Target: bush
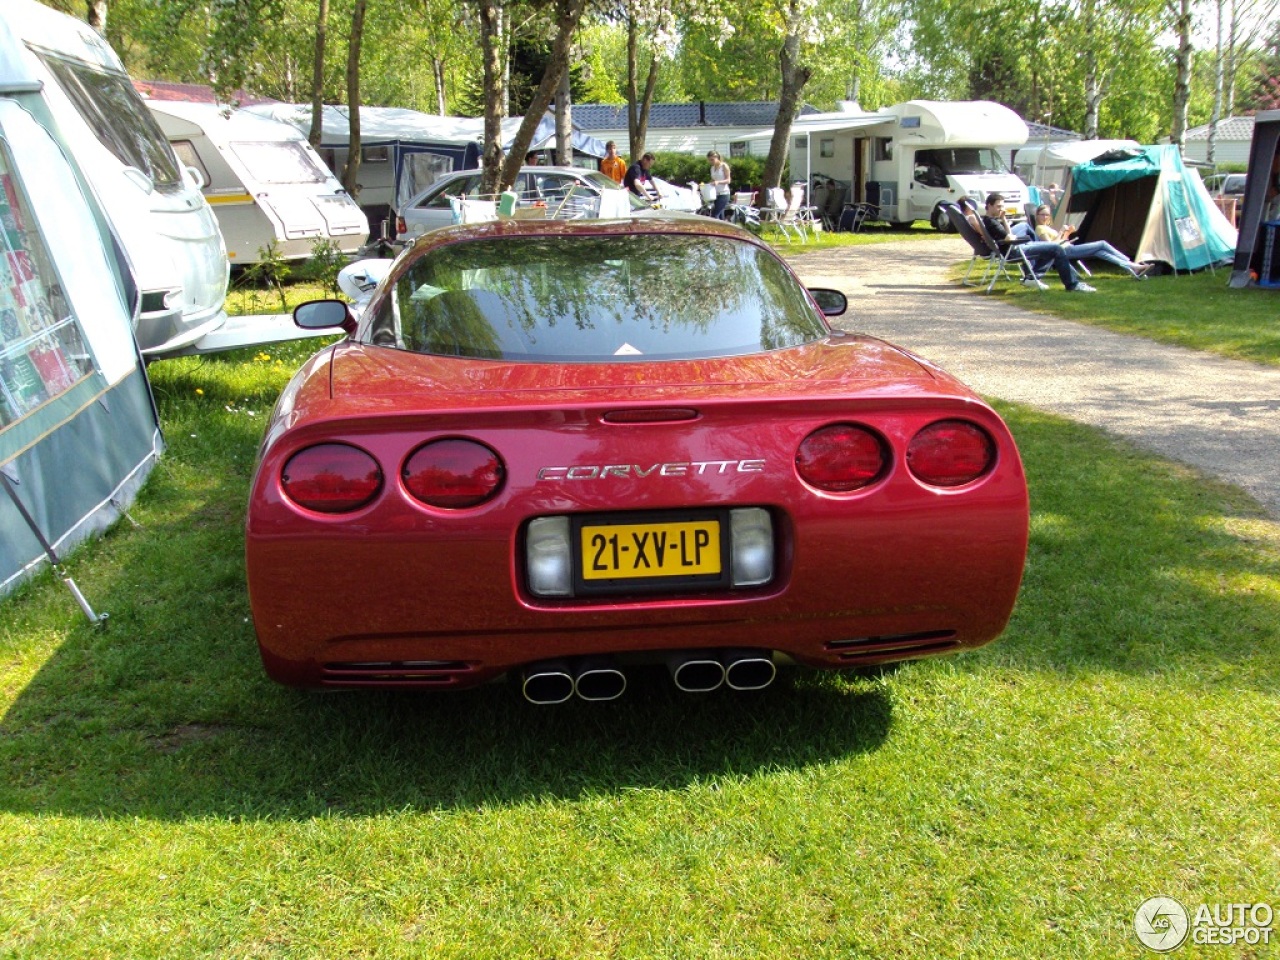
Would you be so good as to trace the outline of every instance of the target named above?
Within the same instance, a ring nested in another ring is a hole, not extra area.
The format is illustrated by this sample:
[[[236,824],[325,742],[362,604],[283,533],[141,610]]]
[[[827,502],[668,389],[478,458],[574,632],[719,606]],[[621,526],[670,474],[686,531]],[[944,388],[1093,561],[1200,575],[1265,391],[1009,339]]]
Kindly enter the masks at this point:
[[[657,152],[651,173],[661,179],[683,186],[691,182],[703,183],[709,179],[709,166],[704,152],[694,154],[675,152]],[[766,157],[761,156],[745,156],[726,160],[731,169],[731,191],[760,190]],[[784,168],[783,184],[787,183],[787,173]]]

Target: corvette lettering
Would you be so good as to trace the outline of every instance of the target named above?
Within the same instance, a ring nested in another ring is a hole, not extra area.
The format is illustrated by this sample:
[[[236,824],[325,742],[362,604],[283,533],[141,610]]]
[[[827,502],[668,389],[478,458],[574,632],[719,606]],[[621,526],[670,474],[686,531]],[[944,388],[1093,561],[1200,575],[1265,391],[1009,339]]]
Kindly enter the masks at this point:
[[[651,476],[674,477],[694,476],[710,474],[755,473],[764,472],[765,459],[743,459],[739,460],[727,460],[657,463],[646,466],[638,464],[625,464],[550,466],[540,468],[536,478],[541,481],[577,481],[625,478],[645,479]]]

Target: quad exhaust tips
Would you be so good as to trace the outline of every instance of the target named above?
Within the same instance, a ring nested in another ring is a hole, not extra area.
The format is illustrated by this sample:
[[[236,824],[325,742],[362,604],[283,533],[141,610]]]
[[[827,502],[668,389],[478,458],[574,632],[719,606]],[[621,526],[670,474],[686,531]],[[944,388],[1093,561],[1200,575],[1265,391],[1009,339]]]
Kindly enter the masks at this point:
[[[528,665],[521,674],[521,691],[530,703],[547,705],[564,703],[574,696],[589,702],[603,702],[617,699],[626,691],[627,679],[617,662],[608,657],[586,657],[574,660],[549,660]],[[770,686],[778,673],[769,651],[742,649],[719,650],[674,652],[666,657],[667,668],[677,688],[686,693],[708,693],[725,686],[736,691],[758,691]]]

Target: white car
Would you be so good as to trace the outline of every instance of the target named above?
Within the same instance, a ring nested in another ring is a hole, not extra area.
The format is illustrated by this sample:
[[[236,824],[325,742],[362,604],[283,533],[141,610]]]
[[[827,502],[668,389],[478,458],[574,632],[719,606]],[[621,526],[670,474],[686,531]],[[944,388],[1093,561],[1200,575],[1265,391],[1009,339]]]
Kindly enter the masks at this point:
[[[628,210],[632,212],[651,209],[650,203],[631,193],[603,173],[574,167],[522,166],[512,190],[517,194],[516,216],[543,217],[550,219],[580,219],[600,216],[602,196],[608,193],[614,202],[606,204],[606,216],[617,215],[608,211]],[[469,169],[442,177],[408,201],[399,212],[396,219],[396,242],[410,242],[427,232],[456,222],[453,202],[462,199],[482,199],[479,191],[483,173],[481,169]]]

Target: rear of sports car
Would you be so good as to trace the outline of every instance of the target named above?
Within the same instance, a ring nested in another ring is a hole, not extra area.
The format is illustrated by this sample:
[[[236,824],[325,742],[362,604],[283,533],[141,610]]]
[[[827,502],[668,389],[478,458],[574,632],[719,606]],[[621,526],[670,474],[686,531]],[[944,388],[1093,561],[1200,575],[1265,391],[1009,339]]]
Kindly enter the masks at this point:
[[[1000,634],[1014,605],[1027,544],[1027,492],[1016,448],[1000,417],[959,383],[918,359],[876,339],[830,333],[807,298],[786,308],[807,311],[793,333],[744,350],[710,344],[707,356],[661,356],[662,316],[621,331],[561,301],[553,315],[576,318],[568,332],[503,321],[476,338],[473,311],[433,315],[433,322],[488,345],[482,357],[440,347],[413,349],[413,296],[444,306],[443,287],[401,265],[389,285],[399,289],[394,346],[371,319],[358,336],[315,357],[286,390],[264,443],[249,510],[247,554],[254,620],[266,669],[279,682],[312,686],[464,687],[514,673],[530,700],[609,699],[623,692],[631,664],[666,662],[677,685],[689,691],[766,686],[783,663],[843,669],[981,646]],[[609,328],[607,356],[594,344],[586,360],[563,359],[567,344],[589,342]],[[492,289],[510,290],[492,269],[469,277]],[[670,299],[717,298],[686,283]],[[744,246],[749,242],[713,227],[712,240]],[[608,248],[610,270],[625,258]],[[519,348],[502,340],[518,327]]]

